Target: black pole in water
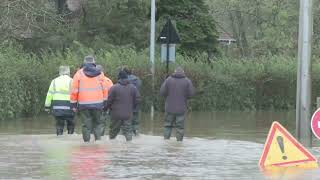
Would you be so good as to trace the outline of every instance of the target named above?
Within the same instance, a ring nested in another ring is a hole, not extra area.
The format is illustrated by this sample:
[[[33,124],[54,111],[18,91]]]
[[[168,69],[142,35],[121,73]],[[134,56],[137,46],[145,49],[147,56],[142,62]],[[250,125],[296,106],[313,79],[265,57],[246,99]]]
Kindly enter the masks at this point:
[[[158,39],[158,40],[161,44],[161,59],[162,63],[164,60],[166,64],[166,70],[167,78],[169,75],[169,66],[170,60],[175,62],[175,58],[169,53],[175,53],[175,44],[180,43],[180,38],[176,30],[171,21],[170,17],[167,17],[167,21],[162,30]],[[172,48],[170,48],[170,45],[172,45]]]
[[[169,75],[169,64],[170,50],[169,46],[171,38],[170,36],[171,32],[171,27],[169,24],[167,31],[167,37],[168,35],[167,40],[167,47],[166,62],[166,72],[168,78]],[[169,17],[167,21],[169,22],[170,21]]]

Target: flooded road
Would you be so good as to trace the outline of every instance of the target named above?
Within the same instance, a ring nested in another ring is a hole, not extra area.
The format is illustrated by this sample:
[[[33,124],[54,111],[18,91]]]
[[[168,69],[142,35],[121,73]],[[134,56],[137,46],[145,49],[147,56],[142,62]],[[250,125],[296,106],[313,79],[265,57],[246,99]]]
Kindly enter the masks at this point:
[[[186,123],[186,137],[182,143],[176,142],[174,137],[168,141],[163,140],[162,134],[163,114],[157,114],[156,119],[151,121],[148,114],[142,114],[141,135],[134,138],[132,142],[126,143],[124,137],[120,135],[116,140],[109,141],[107,136],[104,136],[102,141],[88,144],[83,143],[80,131],[80,122],[78,121],[77,134],[69,136],[65,135],[58,138],[54,133],[54,118],[46,116],[19,120],[0,121],[0,179],[254,179],[320,179],[320,170],[314,170],[291,173],[285,173],[274,175],[267,175],[259,170],[258,162],[263,150],[263,145],[272,121],[278,119],[288,130],[294,134],[295,112],[291,112],[229,112],[195,113],[190,114]],[[320,157],[320,148],[316,147],[310,150],[316,157]]]

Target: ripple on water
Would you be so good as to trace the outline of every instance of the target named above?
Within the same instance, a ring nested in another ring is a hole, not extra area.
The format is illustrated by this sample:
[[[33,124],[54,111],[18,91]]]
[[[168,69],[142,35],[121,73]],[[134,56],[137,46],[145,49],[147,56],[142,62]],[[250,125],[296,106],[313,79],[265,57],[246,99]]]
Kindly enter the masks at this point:
[[[22,179],[26,178],[41,179],[125,179],[226,179],[270,179],[261,173],[258,166],[258,162],[263,149],[263,144],[244,141],[195,138],[187,138],[181,143],[174,140],[164,141],[162,137],[157,136],[141,135],[135,138],[132,142],[126,143],[124,137],[118,136],[116,140],[109,141],[105,136],[102,141],[98,143],[83,143],[81,135],[76,135],[57,137],[54,135],[2,135],[0,138],[0,179]],[[303,177],[320,177],[319,170],[304,172]],[[320,155],[320,148],[315,148],[311,151],[317,155]],[[300,178],[302,175],[298,175],[294,178]],[[293,176],[285,176],[289,179]]]

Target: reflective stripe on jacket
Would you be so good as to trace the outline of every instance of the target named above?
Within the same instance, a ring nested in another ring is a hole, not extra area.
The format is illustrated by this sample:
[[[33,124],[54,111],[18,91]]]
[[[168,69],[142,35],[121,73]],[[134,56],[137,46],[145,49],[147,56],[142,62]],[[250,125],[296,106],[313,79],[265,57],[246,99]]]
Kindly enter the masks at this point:
[[[55,116],[73,116],[74,114],[71,109],[70,98],[70,93],[72,82],[72,78],[66,75],[62,75],[52,80],[52,81],[48,90],[45,103],[45,107],[48,108],[52,108],[53,114]]]
[[[111,81],[112,80],[107,77],[107,76],[103,75],[105,76],[103,77],[105,85],[107,89],[107,98],[109,93],[109,92],[112,86],[113,86],[113,82]]]
[[[71,98],[70,96],[71,102],[74,106],[77,104],[79,109],[102,109],[104,105],[104,101],[106,101],[107,100],[107,96],[108,90],[105,84],[104,80],[104,76],[105,75],[101,74],[95,77],[89,77],[84,74],[83,69],[80,69],[74,76],[72,85]]]

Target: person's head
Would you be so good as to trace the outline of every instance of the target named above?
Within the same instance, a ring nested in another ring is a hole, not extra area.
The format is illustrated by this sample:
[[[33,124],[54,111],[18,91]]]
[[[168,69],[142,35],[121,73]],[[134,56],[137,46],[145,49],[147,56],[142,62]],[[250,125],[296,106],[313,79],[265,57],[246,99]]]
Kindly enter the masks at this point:
[[[104,72],[104,69],[102,65],[96,65],[96,68],[102,72]]]
[[[85,57],[84,60],[84,64],[95,64],[95,60],[94,56],[90,55],[89,55]]]
[[[120,71],[118,75],[118,79],[127,79],[128,78],[128,74],[123,70],[120,70]]]
[[[59,75],[66,75],[70,76],[70,70],[69,66],[60,66],[59,69]]]
[[[174,72],[177,73],[184,73],[184,71],[182,67],[180,66],[176,67],[176,68]]]
[[[132,73],[132,70],[125,66],[124,68],[123,66],[123,71],[124,71],[129,75],[133,74]]]

